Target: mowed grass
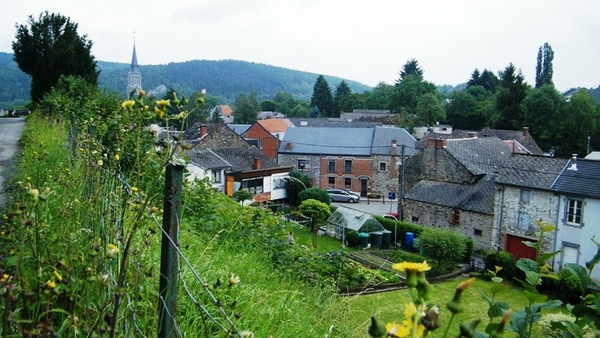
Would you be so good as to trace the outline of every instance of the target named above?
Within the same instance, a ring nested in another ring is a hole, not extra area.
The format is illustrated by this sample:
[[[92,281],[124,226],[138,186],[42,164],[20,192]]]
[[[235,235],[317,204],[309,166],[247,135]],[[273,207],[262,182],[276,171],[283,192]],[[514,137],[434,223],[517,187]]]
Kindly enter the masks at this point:
[[[369,337],[367,330],[372,315],[384,323],[393,322],[400,323],[403,319],[404,305],[411,300],[408,289],[367,295],[353,296],[348,301],[348,317],[355,322],[355,328],[352,332],[352,337]],[[494,283],[476,279],[462,295],[462,301],[465,306],[465,311],[457,315],[454,319],[447,337],[457,337],[459,332],[459,324],[464,322],[468,323],[480,317],[481,321],[477,329],[483,332],[489,321],[487,314],[488,308],[488,303],[482,299],[480,292],[483,291],[488,297],[492,296],[490,290]],[[452,314],[446,307],[446,303],[452,298],[458,285],[468,277],[464,276],[434,284],[434,295],[431,302],[439,305],[441,310],[441,327],[432,333],[431,337],[442,337]],[[517,311],[529,304],[521,290],[513,286],[509,286],[508,290],[496,296],[496,301],[509,303],[513,311]],[[541,331],[534,325],[532,337],[543,337]],[[505,332],[504,337],[516,337],[517,333]],[[495,318],[494,322],[499,322],[499,318]]]

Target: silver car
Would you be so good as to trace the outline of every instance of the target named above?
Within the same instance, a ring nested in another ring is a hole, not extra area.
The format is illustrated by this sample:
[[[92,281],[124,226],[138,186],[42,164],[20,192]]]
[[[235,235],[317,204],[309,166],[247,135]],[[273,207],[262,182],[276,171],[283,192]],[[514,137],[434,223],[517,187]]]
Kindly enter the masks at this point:
[[[339,189],[328,189],[327,192],[333,202],[342,202],[357,203],[360,201],[360,197],[347,191]]]

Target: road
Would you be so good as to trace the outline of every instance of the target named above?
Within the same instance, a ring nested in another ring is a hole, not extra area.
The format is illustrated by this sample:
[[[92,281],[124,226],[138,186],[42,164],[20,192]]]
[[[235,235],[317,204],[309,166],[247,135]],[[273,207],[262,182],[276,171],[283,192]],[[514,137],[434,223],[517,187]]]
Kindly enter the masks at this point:
[[[398,212],[398,200],[396,199],[391,201],[386,198],[384,201],[381,199],[376,200],[372,199],[367,200],[365,197],[361,197],[361,201],[358,203],[348,203],[332,202],[332,205],[338,206],[340,205],[367,213],[381,215],[391,212]]]
[[[6,186],[6,182],[14,171],[17,160],[17,156],[20,151],[20,142],[25,124],[25,119],[21,117],[15,118],[0,118],[0,208],[5,205],[7,200],[5,192]]]

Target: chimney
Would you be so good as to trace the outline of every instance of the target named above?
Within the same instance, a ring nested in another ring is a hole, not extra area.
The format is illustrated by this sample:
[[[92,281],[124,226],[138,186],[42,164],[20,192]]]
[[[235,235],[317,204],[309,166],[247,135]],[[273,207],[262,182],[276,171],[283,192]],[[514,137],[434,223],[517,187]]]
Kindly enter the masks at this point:
[[[523,127],[523,136],[528,137],[529,135],[529,127]]]
[[[436,139],[431,138],[427,139],[427,148],[431,148],[440,149],[445,148],[447,144],[447,141],[444,139]]]
[[[391,139],[391,145],[390,154],[392,155],[396,155],[397,153],[397,142],[394,138],[392,141]]]
[[[577,165],[577,154],[573,154],[571,161],[571,164],[569,168],[567,169],[570,170],[576,171],[578,170]]]
[[[202,124],[199,129],[199,137],[201,138],[205,136],[208,132],[208,126],[206,124]]]
[[[286,145],[285,149],[287,150],[291,150],[292,148],[292,144],[291,142],[287,142]]]
[[[254,161],[254,169],[257,170],[262,168],[261,159],[259,158],[255,158]]]

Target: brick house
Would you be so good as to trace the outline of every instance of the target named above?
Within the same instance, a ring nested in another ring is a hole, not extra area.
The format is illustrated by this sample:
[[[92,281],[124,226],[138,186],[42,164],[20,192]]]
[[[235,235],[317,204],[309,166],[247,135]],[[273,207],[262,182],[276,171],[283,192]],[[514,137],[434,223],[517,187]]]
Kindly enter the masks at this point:
[[[258,120],[247,129],[242,135],[242,136],[248,140],[254,140],[260,150],[262,150],[270,159],[277,160],[277,154],[279,147],[287,129],[292,123],[286,119],[279,119]]]
[[[534,249],[524,245],[521,241],[537,241],[534,232],[538,230],[534,222],[539,220],[555,225],[558,218],[558,208],[559,196],[550,188],[569,160],[552,157],[515,154],[505,160],[495,180],[497,187],[495,197],[495,219],[496,227],[500,229],[497,240],[498,248],[510,253],[516,258],[526,258],[535,259],[536,253]],[[554,234],[543,243],[544,252],[554,251]]]
[[[293,127],[287,129],[278,154],[280,165],[289,165],[307,174],[315,187],[346,189],[359,192],[363,196],[372,191],[387,192],[390,182],[397,186],[397,178],[398,148],[403,145],[407,148],[406,157],[412,153],[415,141],[406,130],[394,127],[356,128],[314,127],[306,128]]]
[[[475,249],[485,251],[494,248],[498,232],[494,225],[494,199],[495,191],[494,176],[511,153],[509,147],[498,138],[481,138],[473,137],[465,139],[429,139],[426,148],[407,159],[404,178],[407,191],[402,200],[400,217],[406,221],[425,226],[454,230],[474,240]]]
[[[208,177],[215,186],[229,196],[233,196],[234,192],[240,189],[246,189],[254,195],[256,201],[270,203],[283,203],[287,196],[285,187],[291,166],[281,167],[257,148],[251,145],[235,132],[222,123],[209,132],[207,126],[200,126],[200,139],[187,154],[191,162],[187,169],[191,175],[190,179]]]

